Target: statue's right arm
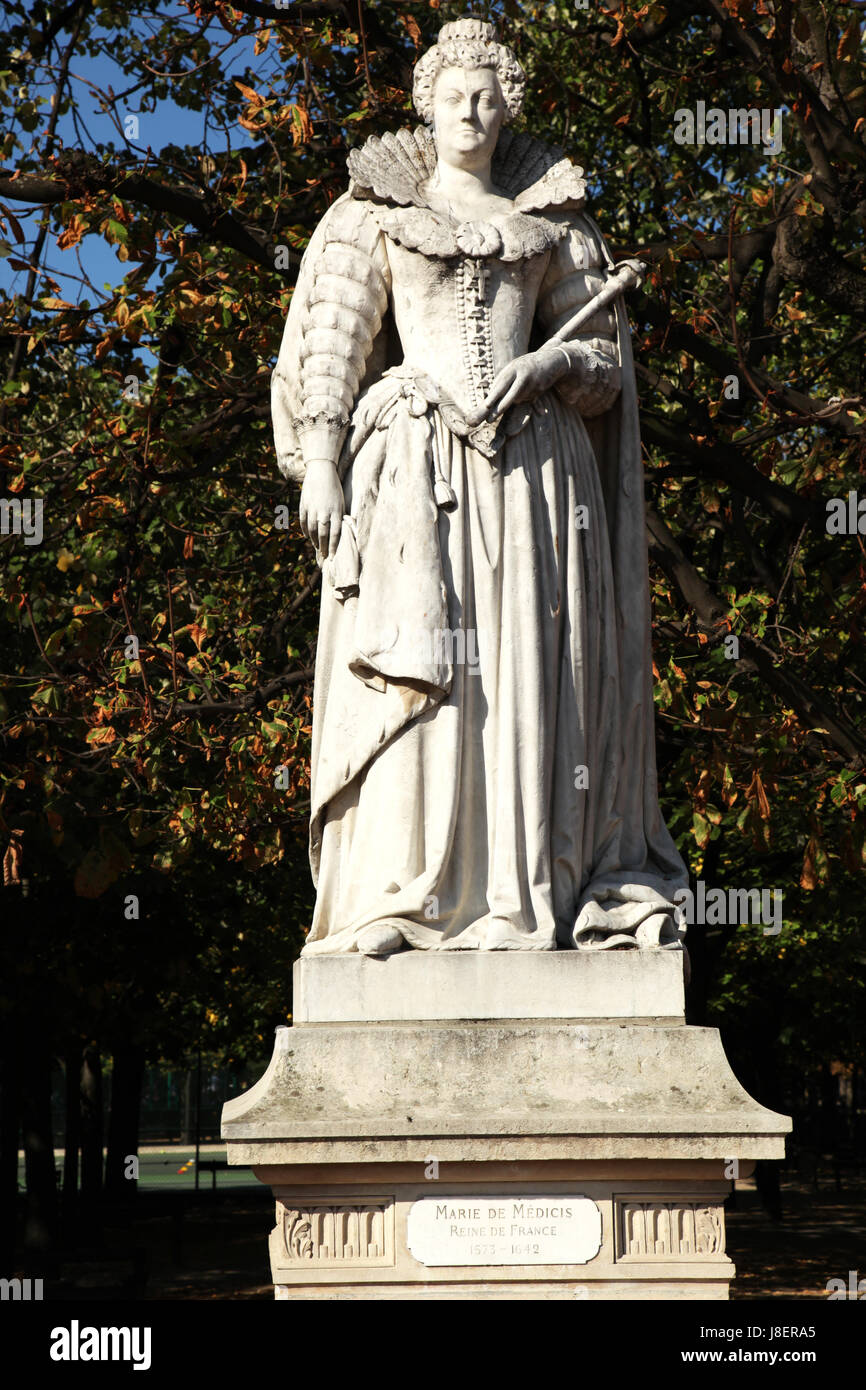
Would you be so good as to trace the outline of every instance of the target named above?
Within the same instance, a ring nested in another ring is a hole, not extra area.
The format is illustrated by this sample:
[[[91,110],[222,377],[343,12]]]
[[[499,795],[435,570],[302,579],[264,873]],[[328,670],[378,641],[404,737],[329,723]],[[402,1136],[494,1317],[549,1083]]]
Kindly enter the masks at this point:
[[[303,258],[288,315],[278,361],[272,377],[272,410],[278,463],[284,475],[301,482],[311,462],[318,468],[327,461],[336,465],[370,353],[389,301],[390,275],[383,236],[365,203],[347,195],[335,202],[318,225]]]

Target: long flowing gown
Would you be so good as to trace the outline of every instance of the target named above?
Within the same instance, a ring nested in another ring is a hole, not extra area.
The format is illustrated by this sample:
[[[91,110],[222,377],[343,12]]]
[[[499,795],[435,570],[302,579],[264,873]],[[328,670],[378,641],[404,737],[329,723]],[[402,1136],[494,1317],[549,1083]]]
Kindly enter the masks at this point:
[[[648,601],[640,457],[628,330],[623,310],[598,313],[580,332],[592,352],[592,371],[574,370],[531,403],[511,407],[497,427],[467,428],[466,413],[483,399],[498,370],[551,334],[603,285],[609,258],[596,227],[583,212],[581,171],[529,136],[501,138],[494,180],[515,199],[512,215],[459,225],[428,208],[423,185],[436,161],[432,136],[422,129],[371,142],[349,160],[354,183],[323,219],[305,256],[274,377],[275,430],[280,467],[300,477],[303,453],[339,452],[347,510],[337,555],[325,565],[315,680],[310,853],[318,899],[305,953],[355,951],[361,931],[375,923],[395,925],[409,946],[426,949],[531,949],[681,946],[672,896],[688,879],[659,812],[654,761]]]

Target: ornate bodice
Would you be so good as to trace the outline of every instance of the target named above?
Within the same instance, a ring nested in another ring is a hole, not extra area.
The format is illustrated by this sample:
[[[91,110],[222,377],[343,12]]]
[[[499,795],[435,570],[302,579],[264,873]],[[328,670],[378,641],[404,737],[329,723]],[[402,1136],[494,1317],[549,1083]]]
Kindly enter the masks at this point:
[[[497,259],[462,255],[446,260],[423,256],[391,241],[386,247],[390,274],[390,303],[405,363],[421,369],[436,380],[447,396],[465,410],[481,403],[502,366],[528,351],[540,284],[549,260],[546,253],[521,261],[504,262]]]
[[[580,169],[538,140],[503,133],[492,169],[494,183],[513,200],[514,211],[485,220],[459,222],[432,209],[426,201],[426,183],[437,165],[433,136],[423,128],[369,140],[349,157],[352,187],[323,217],[304,256],[273,381],[275,433],[279,465],[287,476],[302,477],[304,462],[315,457],[337,458],[358,394],[386,368],[383,320],[390,309],[405,362],[433,377],[446,395],[465,411],[482,402],[500,368],[530,349],[533,333],[539,341],[554,332],[600,289],[605,279],[602,250],[590,223],[581,215],[584,187]],[[619,366],[614,315],[607,309],[584,325],[579,338],[594,347],[599,365],[588,390],[585,375],[565,376],[556,389],[587,415],[610,407],[619,389]]]

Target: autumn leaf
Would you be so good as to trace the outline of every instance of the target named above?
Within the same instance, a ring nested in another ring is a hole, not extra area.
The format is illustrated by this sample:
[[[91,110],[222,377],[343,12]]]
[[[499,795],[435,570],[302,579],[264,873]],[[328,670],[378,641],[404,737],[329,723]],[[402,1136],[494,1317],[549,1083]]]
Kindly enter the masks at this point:
[[[70,249],[78,244],[87,229],[87,225],[79,215],[75,214],[57,239],[57,247],[62,250]]]
[[[17,218],[7,206],[0,204],[0,211],[5,219],[8,221],[17,242],[20,245],[24,244],[25,238],[23,230]]]
[[[234,79],[234,84],[238,87],[242,94],[251,105],[258,107],[264,105],[265,99],[253,89],[236,79]]]
[[[421,31],[416,21],[412,16],[404,14],[400,14],[400,18],[407,30],[417,50],[422,44],[422,38]]]
[[[704,849],[709,841],[712,830],[712,826],[705,816],[694,810],[692,818],[692,828],[695,839],[699,848]]]
[[[20,869],[23,858],[23,849],[19,839],[13,839],[8,846],[3,857],[3,881],[4,887],[20,883]]]
[[[114,743],[117,737],[116,731],[111,725],[107,725],[90,730],[85,741],[90,745],[95,746],[102,746]]]
[[[292,139],[295,146],[302,144],[312,138],[313,132],[312,122],[305,108],[296,105],[291,107],[292,129]]]
[[[811,891],[829,879],[829,864],[826,853],[819,837],[812,835],[809,839],[805,850],[800,879],[800,886],[807,891]]]
[[[756,769],[746,794],[747,800],[756,801],[761,818],[766,821],[770,816],[770,806],[760,774]]]

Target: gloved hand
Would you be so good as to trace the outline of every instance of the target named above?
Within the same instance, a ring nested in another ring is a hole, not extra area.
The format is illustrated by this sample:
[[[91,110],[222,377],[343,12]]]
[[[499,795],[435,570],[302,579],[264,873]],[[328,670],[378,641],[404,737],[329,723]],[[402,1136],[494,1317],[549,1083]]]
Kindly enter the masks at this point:
[[[467,415],[466,420],[470,427],[499,417],[514,403],[531,400],[554,385],[565,375],[573,372],[583,358],[588,368],[594,359],[591,350],[580,343],[571,342],[560,346],[543,346],[536,351],[516,358],[499,372],[483,404]]]

